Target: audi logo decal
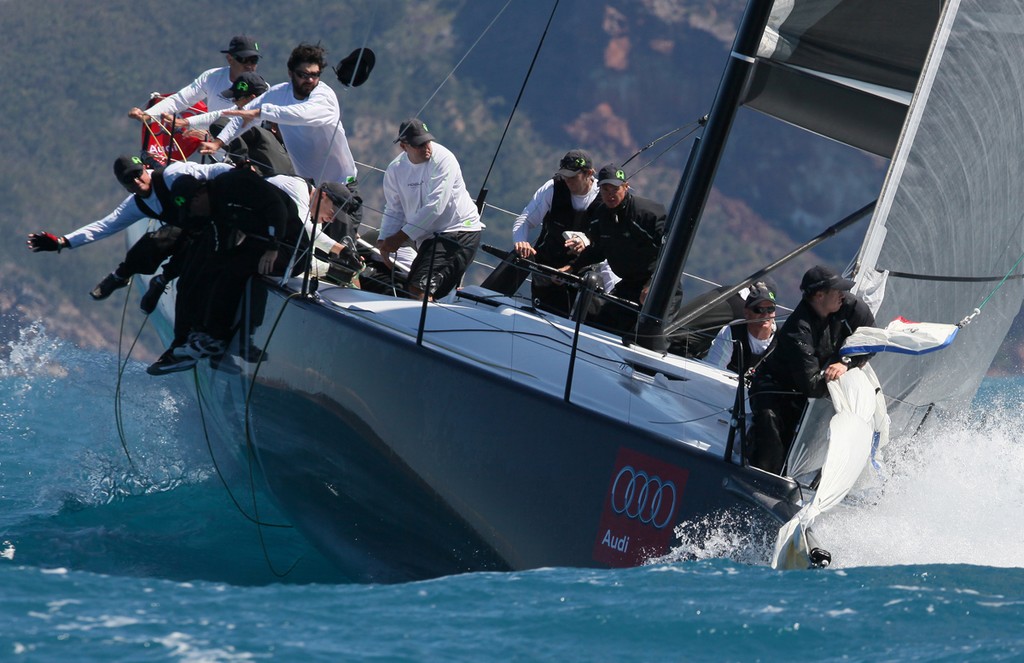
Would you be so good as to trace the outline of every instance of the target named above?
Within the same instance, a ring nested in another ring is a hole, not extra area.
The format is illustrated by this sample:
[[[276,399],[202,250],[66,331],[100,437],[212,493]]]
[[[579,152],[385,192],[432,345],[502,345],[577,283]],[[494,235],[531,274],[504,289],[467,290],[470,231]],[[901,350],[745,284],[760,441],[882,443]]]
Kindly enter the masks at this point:
[[[664,480],[657,476],[651,476],[644,472],[626,464],[617,474],[612,487],[611,496],[611,507],[615,513],[661,529],[668,525],[675,510],[678,490],[673,482]]]

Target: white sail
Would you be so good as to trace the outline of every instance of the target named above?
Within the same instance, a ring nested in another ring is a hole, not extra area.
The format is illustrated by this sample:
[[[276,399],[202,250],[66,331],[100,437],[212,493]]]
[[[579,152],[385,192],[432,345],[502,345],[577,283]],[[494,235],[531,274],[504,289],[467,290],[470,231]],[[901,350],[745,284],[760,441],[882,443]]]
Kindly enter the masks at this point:
[[[911,359],[887,354],[871,360],[886,394],[891,397],[894,431],[913,431],[932,407],[951,411],[968,405],[1020,308],[1024,291],[1017,262],[1024,250],[1024,189],[1021,185],[1021,156],[1024,152],[1024,65],[1019,58],[1024,49],[1024,6],[1018,2],[994,0],[949,0],[859,259],[858,285],[886,275],[883,296],[875,316],[880,322],[898,317],[956,324],[981,306],[978,321],[963,328],[948,350]]]
[[[1024,69],[1017,56],[1024,48],[1024,8],[1019,3],[950,0],[943,12],[909,110],[880,198],[856,265],[857,288],[872,307],[879,323],[900,317],[949,325],[972,319],[944,351],[911,357],[886,351],[871,360],[889,404],[893,435],[916,433],[933,413],[956,411],[969,405],[1024,299],[1018,261],[1024,251],[1024,190],[1020,186],[1020,156],[1024,151],[1024,121],[1021,116]],[[789,474],[795,476],[815,471],[823,455],[823,432],[831,408],[819,402],[810,408],[788,461]]]

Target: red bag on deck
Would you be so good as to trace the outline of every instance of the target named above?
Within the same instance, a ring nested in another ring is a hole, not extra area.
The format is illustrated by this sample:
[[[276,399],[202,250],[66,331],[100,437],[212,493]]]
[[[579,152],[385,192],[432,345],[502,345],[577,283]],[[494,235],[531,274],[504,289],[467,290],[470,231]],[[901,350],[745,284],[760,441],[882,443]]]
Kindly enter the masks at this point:
[[[142,151],[149,154],[155,162],[164,165],[172,161],[186,161],[190,155],[198,149],[200,143],[207,138],[205,132],[197,131],[190,131],[175,134],[172,142],[166,128],[161,123],[158,117],[151,122],[143,123],[141,138],[142,142]],[[178,118],[185,118],[207,112],[207,108],[204,102],[197,103],[178,114]],[[171,94],[154,94],[146,106],[147,110]]]

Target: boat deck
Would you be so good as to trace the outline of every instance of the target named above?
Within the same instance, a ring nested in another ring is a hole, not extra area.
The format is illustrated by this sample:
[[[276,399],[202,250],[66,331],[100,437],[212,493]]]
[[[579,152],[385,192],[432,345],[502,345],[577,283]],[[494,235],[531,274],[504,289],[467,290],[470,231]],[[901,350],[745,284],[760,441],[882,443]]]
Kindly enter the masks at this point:
[[[697,361],[624,345],[618,337],[584,325],[580,332],[569,397],[572,403],[721,457],[725,452],[731,409],[735,398],[736,376]],[[468,287],[450,303],[434,303],[428,307],[423,332],[423,345],[531,388],[562,397],[566,392],[575,322],[523,306],[521,302],[477,287]],[[415,342],[419,328],[423,304],[411,300],[386,297],[350,288],[321,285],[318,294],[327,309],[354,316]],[[287,285],[290,289],[302,286],[298,278]]]

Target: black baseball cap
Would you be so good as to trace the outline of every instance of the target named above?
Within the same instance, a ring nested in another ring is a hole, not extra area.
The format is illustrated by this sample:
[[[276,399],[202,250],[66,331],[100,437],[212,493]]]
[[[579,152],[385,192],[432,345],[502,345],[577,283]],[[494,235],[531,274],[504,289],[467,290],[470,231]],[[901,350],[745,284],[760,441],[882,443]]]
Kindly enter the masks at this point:
[[[352,200],[353,196],[350,190],[343,184],[335,182],[326,182],[320,187],[336,207],[341,208],[349,204]]]
[[[121,155],[115,161],[113,167],[115,176],[119,183],[126,186],[132,183],[134,179],[144,171],[144,162],[139,156]]]
[[[775,289],[769,284],[765,282],[758,282],[749,286],[749,291],[745,301],[745,308],[753,308],[764,302],[774,305],[776,301]]]
[[[198,179],[191,175],[181,175],[174,180],[170,190],[172,198],[172,203],[178,211],[178,217],[181,222],[189,217],[189,203],[203,184]]]
[[[824,266],[816,265],[808,270],[803,276],[800,287],[805,294],[811,294],[818,291],[825,290],[831,290],[850,291],[855,284],[853,280],[843,278],[830,269]]]
[[[615,164],[609,163],[601,168],[598,175],[598,184],[601,185],[608,183],[620,186],[625,183],[627,179],[623,170]]]
[[[258,44],[254,38],[244,35],[237,35],[231,39],[228,49],[220,51],[236,58],[243,57],[260,56]]]
[[[242,72],[229,88],[221,92],[221,96],[227,99],[237,99],[241,97],[252,95],[258,96],[266,92],[269,87],[264,78],[255,72]]]
[[[423,121],[418,118],[410,118],[401,123],[398,136],[393,142],[396,143],[403,142],[415,147],[419,147],[426,143],[435,139]]]
[[[562,158],[559,164],[559,170],[554,174],[566,178],[572,177],[583,170],[593,169],[593,163],[591,158],[588,153],[580,149],[575,149],[567,152]]]

